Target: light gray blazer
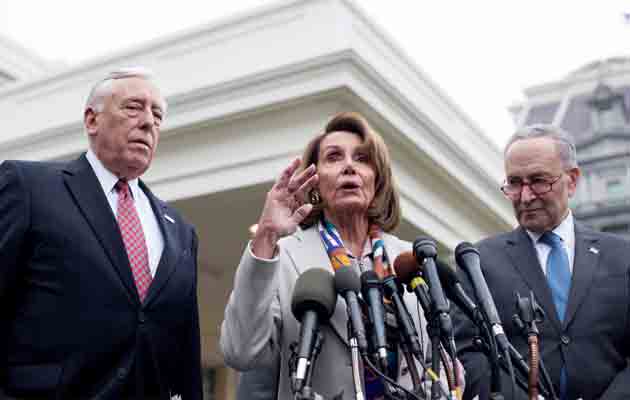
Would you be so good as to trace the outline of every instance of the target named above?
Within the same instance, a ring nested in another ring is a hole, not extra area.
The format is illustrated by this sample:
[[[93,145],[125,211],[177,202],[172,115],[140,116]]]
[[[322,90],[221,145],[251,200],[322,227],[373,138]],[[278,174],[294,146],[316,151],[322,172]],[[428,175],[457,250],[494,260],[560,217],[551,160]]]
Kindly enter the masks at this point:
[[[288,399],[292,397],[288,363],[291,353],[288,346],[299,339],[300,324],[291,313],[291,301],[294,285],[299,275],[309,268],[321,268],[332,271],[329,258],[322,244],[317,227],[313,226],[282,239],[279,243],[279,255],[275,259],[268,261],[256,259],[251,253],[248,243],[236,272],[234,286],[225,310],[225,317],[221,327],[220,346],[227,365],[241,371],[264,367],[271,367],[275,354],[280,353],[280,367],[278,399]],[[313,389],[329,400],[343,391],[343,399],[350,399],[354,394],[350,355],[347,339],[347,314],[345,300],[340,296],[328,326],[322,327],[325,339],[313,376]],[[424,348],[430,349],[425,327],[426,323],[414,295],[405,292],[404,300],[413,318],[419,334],[424,338]],[[402,252],[411,250],[411,244],[386,233],[383,238],[386,251],[391,261]],[[412,385],[404,357],[400,357],[398,382],[409,389]]]

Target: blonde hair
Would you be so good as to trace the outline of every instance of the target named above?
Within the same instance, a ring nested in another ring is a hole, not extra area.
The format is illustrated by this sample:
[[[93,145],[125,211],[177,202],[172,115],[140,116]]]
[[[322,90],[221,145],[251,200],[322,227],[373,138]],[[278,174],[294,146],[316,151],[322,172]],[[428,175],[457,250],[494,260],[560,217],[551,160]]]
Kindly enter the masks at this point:
[[[375,195],[367,211],[367,217],[370,222],[378,225],[386,232],[390,232],[398,226],[401,216],[399,195],[394,183],[391,168],[391,164],[388,150],[381,136],[373,130],[367,121],[361,114],[354,112],[344,112],[334,116],[327,124],[323,132],[311,140],[305,148],[302,158],[301,170],[312,164],[318,165],[320,146],[324,138],[332,133],[341,131],[355,134],[360,137],[368,152],[370,163],[375,172]],[[320,200],[315,200],[314,189],[309,194],[309,199],[314,206],[310,214],[301,224],[303,228],[309,227],[319,220],[326,205]]]

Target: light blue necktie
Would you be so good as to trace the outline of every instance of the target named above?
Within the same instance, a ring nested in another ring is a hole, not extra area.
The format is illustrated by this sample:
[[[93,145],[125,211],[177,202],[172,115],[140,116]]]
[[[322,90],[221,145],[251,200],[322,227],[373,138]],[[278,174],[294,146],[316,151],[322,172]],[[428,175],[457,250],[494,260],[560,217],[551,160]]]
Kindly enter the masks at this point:
[[[562,239],[555,233],[550,231],[545,233],[540,237],[539,241],[550,246],[551,250],[546,263],[547,279],[551,291],[554,304],[560,321],[564,321],[565,313],[567,307],[571,280],[571,274],[569,266],[569,261],[567,253],[562,243]],[[564,364],[561,371],[560,390],[560,395],[562,399],[566,399],[567,374]]]
[[[562,243],[562,239],[555,233],[550,231],[545,233],[540,237],[539,241],[550,246],[551,250],[547,259],[546,268],[547,281],[551,290],[553,301],[560,321],[564,321],[565,313],[568,301],[571,279],[571,274],[569,266],[569,261],[567,253]]]

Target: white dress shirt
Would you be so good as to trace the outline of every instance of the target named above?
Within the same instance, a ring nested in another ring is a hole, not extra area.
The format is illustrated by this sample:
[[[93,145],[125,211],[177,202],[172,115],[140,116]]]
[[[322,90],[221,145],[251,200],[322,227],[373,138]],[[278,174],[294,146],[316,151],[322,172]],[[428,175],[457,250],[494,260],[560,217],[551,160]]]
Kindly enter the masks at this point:
[[[133,179],[128,182],[135,207],[141,223],[148,251],[149,265],[151,276],[154,277],[164,248],[164,240],[155,214],[152,209],[150,201],[138,184],[138,179]],[[119,178],[106,168],[90,149],[85,156],[95,173],[111,208],[115,217],[117,214],[118,192],[114,189]]]
[[[569,262],[569,268],[572,275],[575,253],[575,241],[574,220],[570,210],[565,218],[552,232],[556,234],[562,239],[562,243],[567,253]],[[542,235],[541,233],[537,233],[527,230],[527,232],[533,242],[536,249],[537,255],[544,274],[547,275],[546,267],[549,254],[552,246],[538,241]]]

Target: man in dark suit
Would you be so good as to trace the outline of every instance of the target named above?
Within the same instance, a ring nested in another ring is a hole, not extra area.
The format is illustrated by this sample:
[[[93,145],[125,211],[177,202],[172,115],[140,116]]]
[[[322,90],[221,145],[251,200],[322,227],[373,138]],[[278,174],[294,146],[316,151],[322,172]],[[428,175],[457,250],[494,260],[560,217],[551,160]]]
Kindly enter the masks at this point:
[[[166,104],[147,72],[141,69],[127,69],[112,73],[94,86],[85,107],[84,122],[90,145],[89,152],[68,163],[5,161],[0,168],[0,387],[8,396],[23,399],[41,398],[72,399],[201,399],[200,340],[197,299],[197,241],[195,231],[178,213],[152,194],[139,178],[149,167],[156,149]]]
[[[505,152],[506,181],[501,189],[512,203],[519,226],[513,231],[483,240],[478,245],[484,275],[494,299],[507,336],[519,352],[527,358],[528,352],[527,341],[511,321],[516,309],[515,292],[527,297],[531,290],[546,315],[545,321],[539,325],[542,357],[559,398],[593,400],[630,399],[630,285],[630,243],[614,235],[596,232],[575,221],[568,206],[569,198],[574,195],[580,175],[573,141],[568,134],[552,126],[538,125],[519,130],[508,142]],[[481,399],[488,398],[489,375],[486,357],[472,350],[471,339],[476,329],[458,312],[455,321],[458,344],[467,373],[467,399],[479,394]],[[512,399],[510,381],[503,378],[502,389],[505,399]],[[526,399],[526,392],[517,388],[517,399]],[[459,273],[465,285],[471,287],[464,274]]]

